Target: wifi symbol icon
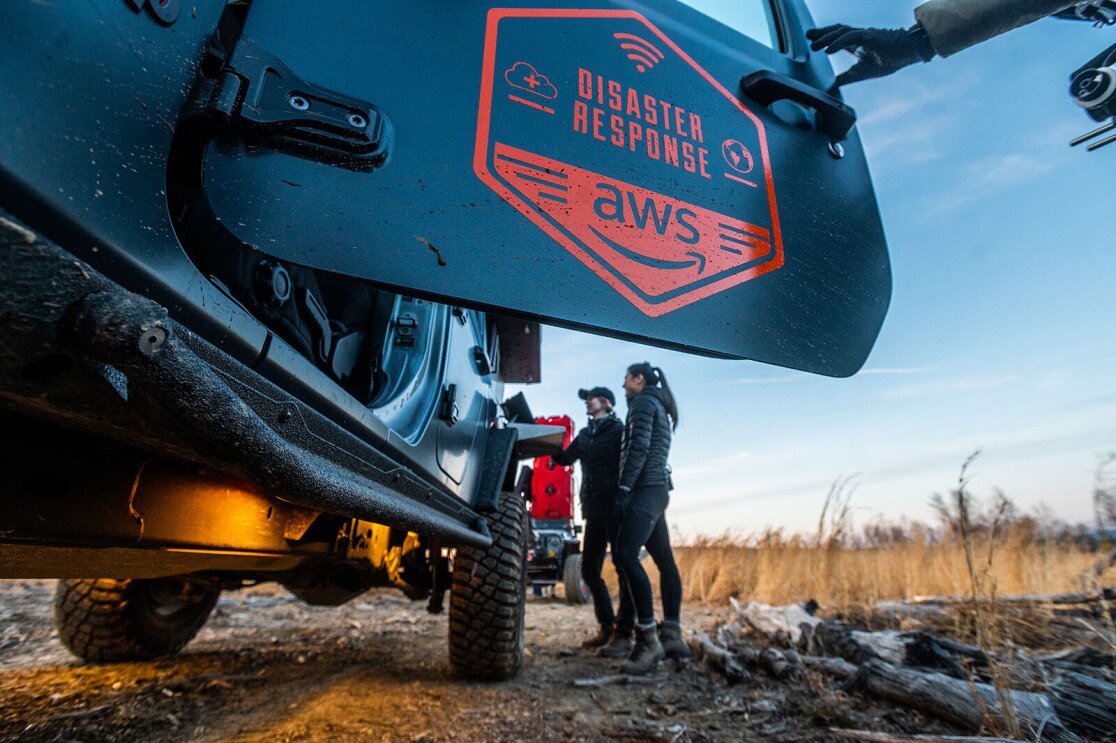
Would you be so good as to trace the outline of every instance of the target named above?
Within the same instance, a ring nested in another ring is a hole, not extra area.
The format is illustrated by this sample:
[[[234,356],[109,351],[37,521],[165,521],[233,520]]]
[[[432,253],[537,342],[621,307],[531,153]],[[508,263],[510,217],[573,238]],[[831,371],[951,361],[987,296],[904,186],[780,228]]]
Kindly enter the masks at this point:
[[[620,48],[627,52],[627,58],[635,63],[638,72],[643,73],[652,68],[660,61],[664,59],[663,53],[649,41],[635,35],[626,33],[614,33],[614,38],[620,42]]]

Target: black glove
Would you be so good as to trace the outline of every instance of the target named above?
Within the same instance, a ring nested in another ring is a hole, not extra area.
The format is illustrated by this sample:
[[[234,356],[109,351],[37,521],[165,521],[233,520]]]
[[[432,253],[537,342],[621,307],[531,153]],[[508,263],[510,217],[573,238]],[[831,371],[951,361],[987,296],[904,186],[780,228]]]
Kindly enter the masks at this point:
[[[1111,0],[1094,0],[1090,2],[1078,2],[1073,6],[1053,14],[1058,18],[1070,20],[1081,20],[1093,22],[1097,27],[1116,24],[1116,3]]]
[[[631,502],[631,489],[622,485],[618,491],[613,504],[613,514],[616,519],[621,521],[625,519]]]
[[[836,87],[867,79],[886,76],[919,61],[928,62],[936,55],[923,27],[916,23],[911,29],[854,28],[841,24],[807,30],[806,35],[811,41],[811,50],[816,51],[824,49],[828,55],[844,50],[853,54],[860,60],[848,70],[838,76],[835,83]]]

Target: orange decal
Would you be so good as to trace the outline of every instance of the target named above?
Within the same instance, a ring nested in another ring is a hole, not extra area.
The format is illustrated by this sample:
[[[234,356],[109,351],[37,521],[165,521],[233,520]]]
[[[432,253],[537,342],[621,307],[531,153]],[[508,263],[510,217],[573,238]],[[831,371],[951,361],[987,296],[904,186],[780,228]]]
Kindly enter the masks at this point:
[[[494,9],[489,13],[474,165],[475,173],[492,189],[648,316],[659,316],[724,291],[783,266],[783,255],[774,187],[763,124],[730,93],[643,16],[633,11],[590,11],[555,9]]]

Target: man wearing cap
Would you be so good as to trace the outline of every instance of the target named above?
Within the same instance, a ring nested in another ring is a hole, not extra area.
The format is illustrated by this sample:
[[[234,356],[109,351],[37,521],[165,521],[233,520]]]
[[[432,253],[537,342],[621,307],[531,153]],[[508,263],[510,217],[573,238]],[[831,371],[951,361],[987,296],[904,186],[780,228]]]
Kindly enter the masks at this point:
[[[580,492],[581,511],[585,524],[583,542],[582,576],[591,591],[596,617],[600,626],[597,634],[581,644],[586,648],[600,647],[608,643],[615,630],[616,618],[607,586],[602,578],[601,573],[610,537],[614,530],[613,508],[618,486],[621,441],[624,425],[613,412],[616,396],[607,388],[599,386],[589,389],[580,389],[577,394],[585,403],[589,421],[564,451],[552,458],[558,465],[569,466],[580,459],[582,480]],[[621,616],[631,622],[632,612],[621,611]]]

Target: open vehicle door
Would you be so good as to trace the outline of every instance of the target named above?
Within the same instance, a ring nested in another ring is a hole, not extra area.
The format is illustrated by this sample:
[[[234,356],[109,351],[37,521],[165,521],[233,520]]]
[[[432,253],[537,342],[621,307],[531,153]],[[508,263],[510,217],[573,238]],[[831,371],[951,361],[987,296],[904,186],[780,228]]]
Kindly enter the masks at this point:
[[[240,36],[222,49],[200,112],[225,124],[204,146],[202,210],[240,241],[287,262],[363,278],[396,291],[693,352],[749,359],[835,376],[852,375],[864,362],[880,329],[890,296],[890,273],[883,230],[852,110],[825,92],[834,79],[825,55],[810,55],[803,34],[811,23],[802,0],[739,0],[733,4],[666,0],[535,3],[527,9],[480,1],[332,2],[252,3]],[[695,7],[731,6],[736,19],[709,17]]]

